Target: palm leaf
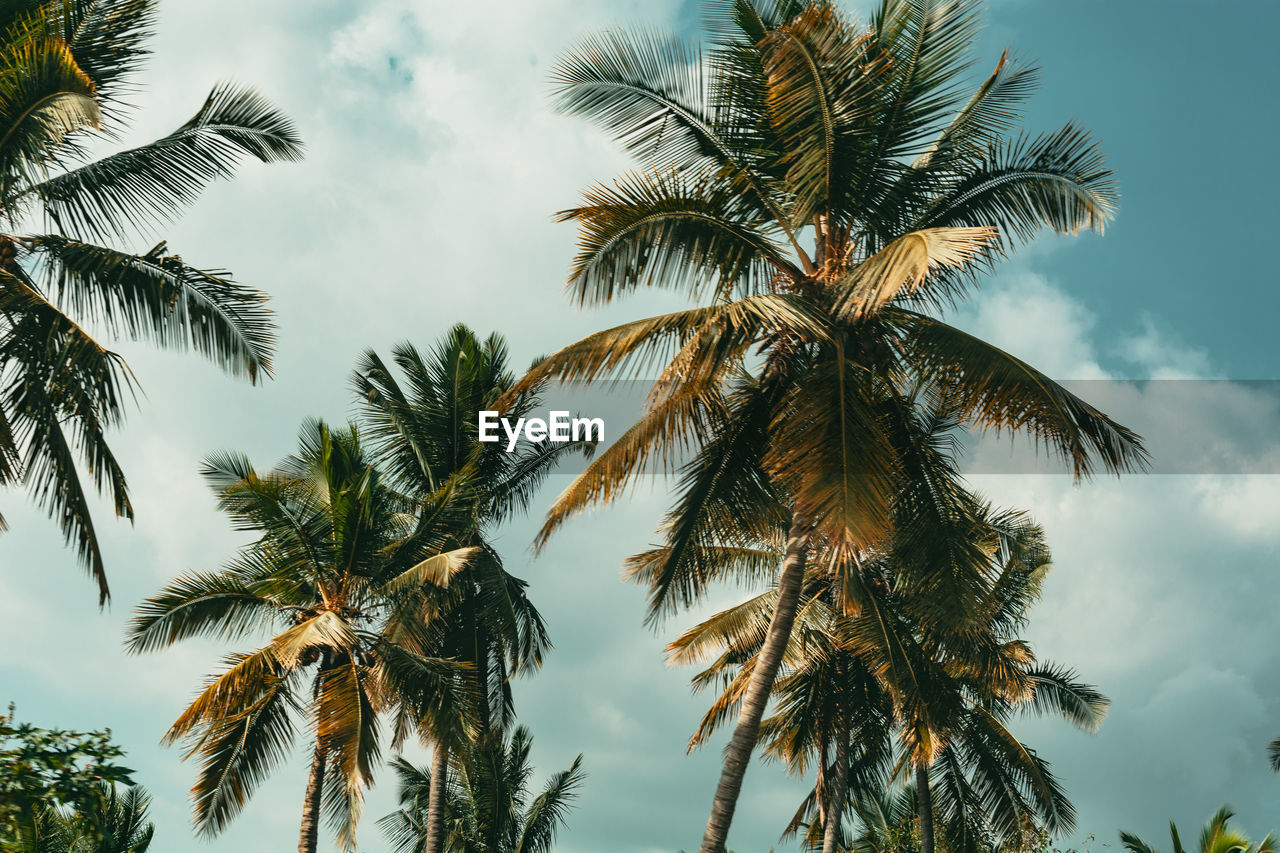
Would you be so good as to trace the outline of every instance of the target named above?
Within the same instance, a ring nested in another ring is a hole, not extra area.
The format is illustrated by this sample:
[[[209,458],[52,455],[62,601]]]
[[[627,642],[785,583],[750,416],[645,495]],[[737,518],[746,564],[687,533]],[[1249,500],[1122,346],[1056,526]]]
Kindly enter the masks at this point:
[[[152,143],[103,158],[34,184],[28,191],[38,199],[54,222],[70,233],[86,236],[129,236],[141,227],[165,224],[177,216],[213,180],[230,177],[236,164],[247,156],[263,162],[296,161],[302,157],[302,144],[291,121],[253,89],[222,84],[212,91],[198,112],[178,129]]]
[[[895,308],[883,313],[904,330],[904,363],[926,383],[937,383],[946,389],[955,408],[965,419],[980,428],[1026,433],[1065,460],[1077,478],[1089,476],[1098,460],[1111,473],[1145,468],[1148,459],[1141,438],[1024,362],[975,337],[924,315]]]

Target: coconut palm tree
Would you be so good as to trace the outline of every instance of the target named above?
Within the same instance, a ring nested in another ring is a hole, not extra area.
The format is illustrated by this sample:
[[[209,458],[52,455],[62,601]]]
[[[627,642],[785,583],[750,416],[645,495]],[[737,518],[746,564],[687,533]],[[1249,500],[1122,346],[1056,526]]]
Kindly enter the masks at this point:
[[[147,819],[152,797],[140,786],[117,786],[103,783],[100,795],[90,812],[73,811],[48,807],[37,818],[35,835],[21,846],[18,853],[146,853],[150,848],[154,834],[154,824]]]
[[[448,793],[445,810],[445,853],[546,853],[552,849],[557,831],[565,825],[568,811],[585,777],[580,754],[567,769],[551,776],[537,796],[530,800],[529,781],[533,770],[529,760],[532,738],[527,728],[518,725],[508,737],[495,729],[486,734],[458,760],[456,778],[446,786]],[[421,853],[427,849],[428,815],[434,768],[416,767],[401,758],[395,764],[399,777],[401,809],[379,821],[397,853]]]
[[[106,432],[118,424],[136,386],[127,365],[88,331],[94,327],[112,336],[149,340],[163,347],[195,350],[231,373],[254,382],[270,374],[273,336],[264,293],[235,282],[227,272],[188,263],[161,241],[142,254],[109,246],[106,241],[145,236],[180,212],[214,179],[230,176],[236,164],[247,157],[269,162],[299,159],[302,145],[290,121],[252,89],[223,84],[215,87],[199,110],[175,131],[151,143],[93,160],[88,155],[94,141],[114,139],[132,120],[131,98],[155,22],[157,0],[16,0],[0,8],[0,486],[25,485],[33,501],[58,520],[64,535],[97,583],[101,604],[109,598],[109,585],[81,471],[87,469],[94,487],[110,499],[118,516],[134,518],[125,477],[107,441]]]
[[[364,795],[381,753],[379,716],[390,715],[398,722],[393,743],[401,742],[418,722],[443,732],[470,713],[465,665],[431,655],[439,645],[432,594],[476,556],[476,549],[444,549],[455,521],[445,499],[430,512],[389,488],[370,460],[354,427],[334,431],[321,421],[307,421],[300,432],[299,451],[272,470],[259,473],[244,456],[229,453],[209,458],[203,471],[236,527],[260,536],[219,572],[189,572],[143,603],[128,628],[128,648],[134,652],[154,651],[196,636],[235,640],[266,629],[278,632],[254,651],[233,654],[165,735],[165,743],[187,742],[188,755],[202,759],[193,792],[195,823],[205,837],[217,834],[241,811],[259,783],[282,763],[295,739],[299,722],[315,735],[299,836],[299,853],[314,853],[322,811],[343,847],[352,850]]]
[[[1223,806],[1207,822],[1201,832],[1197,853],[1274,853],[1278,844],[1274,834],[1268,834],[1262,841],[1254,843],[1244,834],[1227,826],[1234,815],[1229,806]],[[1158,850],[1132,833],[1121,831],[1120,836],[1122,846],[1131,853],[1158,853]],[[1172,853],[1186,853],[1175,823],[1170,822]]]
[[[893,790],[887,789],[858,791],[853,800],[853,807],[858,819],[859,829],[846,848],[853,853],[912,853],[920,849],[919,841],[918,806],[915,787],[907,785]]]
[[[842,815],[857,804],[861,793],[882,788],[888,763],[890,734],[895,730],[901,756],[898,768],[913,766],[921,850],[935,850],[934,814],[942,814],[948,850],[975,850],[981,837],[992,836],[1007,844],[1019,844],[1029,828],[1064,831],[1074,824],[1074,809],[1047,764],[1007,729],[1008,719],[1017,711],[1058,714],[1084,728],[1095,729],[1108,707],[1104,697],[1063,668],[1040,662],[1018,636],[1048,565],[1041,530],[1019,515],[978,508],[992,540],[986,597],[979,602],[983,628],[948,634],[925,626],[913,615],[920,593],[904,583],[893,554],[861,553],[858,570],[838,580],[810,569],[803,589],[796,623],[775,688],[777,712],[761,724],[761,740],[767,752],[786,762],[791,771],[802,775],[811,761],[818,767],[818,782],[787,830],[806,833],[810,845],[829,853],[843,849]],[[777,595],[776,588],[702,622],[670,645],[674,663],[714,659],[695,679],[695,687],[719,682],[724,687],[690,744],[702,744],[740,703],[758,660]]]
[[[1274,772],[1280,773],[1280,736],[1271,741],[1268,747],[1268,753],[1270,765]]]
[[[509,677],[537,669],[550,645],[543,620],[526,593],[526,582],[508,573],[489,539],[497,526],[526,509],[537,488],[564,455],[589,452],[591,446],[580,442],[529,444],[508,453],[502,444],[480,442],[477,413],[497,409],[499,400],[515,383],[503,337],[495,334],[482,340],[468,327],[457,325],[427,354],[407,342],[394,348],[390,365],[374,351],[365,352],[353,378],[372,451],[398,490],[432,508],[445,494],[459,516],[449,536],[450,547],[477,549],[477,556],[447,588],[436,591],[437,624],[442,626],[437,655],[469,663],[480,710],[475,722],[476,736],[483,738],[491,727],[506,728],[514,716]],[[426,852],[437,853],[443,849],[443,789],[451,750],[464,747],[443,733],[431,733],[434,778],[438,784],[429,814]],[[502,410],[507,418],[523,417],[541,405],[535,385]]]
[[[1001,253],[1045,227],[1063,234],[1102,228],[1115,209],[1116,183],[1089,134],[1073,124],[1043,136],[1010,136],[1036,73],[1005,57],[969,97],[961,85],[977,35],[980,0],[883,0],[869,27],[858,26],[830,2],[786,0],[709,0],[713,46],[708,55],[680,41],[614,32],[591,39],[563,59],[554,75],[563,109],[596,121],[644,164],[608,185],[589,189],[582,204],[560,215],[580,227],[580,247],[567,287],[579,305],[605,304],[645,286],[682,291],[702,306],[621,325],[591,336],[542,361],[527,381],[552,377],[575,382],[648,374],[659,378],[643,418],[596,459],[552,507],[539,542],[582,509],[618,498],[646,468],[682,472],[677,503],[663,525],[668,557],[643,574],[652,580],[651,619],[698,599],[708,583],[724,575],[701,559],[706,541],[766,536],[785,540],[777,607],[724,761],[700,853],[722,853],[741,784],[793,622],[811,540],[844,557],[886,538],[901,464],[879,418],[883,398],[915,388],[947,389],[967,426],[1025,432],[1062,456],[1078,478],[1100,466],[1116,473],[1144,464],[1138,437],[1024,362],[939,320],[935,310],[962,297]]]

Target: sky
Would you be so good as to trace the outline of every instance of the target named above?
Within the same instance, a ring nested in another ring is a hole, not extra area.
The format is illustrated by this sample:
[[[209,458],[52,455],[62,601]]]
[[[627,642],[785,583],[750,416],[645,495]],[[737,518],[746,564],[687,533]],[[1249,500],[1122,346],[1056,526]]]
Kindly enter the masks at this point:
[[[673,297],[646,293],[599,312],[573,309],[561,291],[575,236],[550,216],[628,164],[598,131],[550,109],[548,70],[555,57],[587,32],[623,24],[690,30],[698,11],[678,1],[494,0],[483,4],[417,0],[203,0],[165,0],[136,128],[124,145],[158,135],[185,121],[217,79],[255,84],[296,120],[308,153],[300,165],[246,166],[235,180],[218,184],[164,236],[184,258],[269,290],[280,329],[275,380],[256,388],[235,382],[197,358],[120,343],[147,393],[114,444],[130,478],[138,520],[132,527],[98,512],[115,599],[105,612],[51,523],[11,492],[0,495],[12,530],[0,537],[0,697],[17,702],[19,717],[47,727],[112,728],[139,780],[156,795],[157,847],[175,853],[216,849],[266,853],[294,845],[306,773],[300,756],[262,787],[239,819],[213,844],[193,837],[185,795],[196,769],[158,739],[229,648],[201,641],[142,657],[126,656],[120,642],[133,605],[184,570],[216,568],[243,541],[218,514],[196,471],[206,453],[230,447],[267,466],[290,451],[304,416],[343,420],[353,408],[347,377],[360,352],[407,339],[426,346],[456,321],[507,335],[518,363],[612,324],[679,305]],[[1263,0],[1077,0],[1071,3],[991,0],[980,54],[991,62],[1005,46],[1042,64],[1044,85],[1026,117],[1030,130],[1049,130],[1073,118],[1096,130],[1122,185],[1120,215],[1105,236],[1039,240],[998,271],[951,319],[1064,380],[1164,379],[1170,382],[1106,386],[1117,415],[1148,436],[1165,473],[1075,484],[1040,464],[1013,475],[1007,444],[976,448],[972,481],[998,504],[1024,508],[1045,526],[1056,564],[1028,635],[1042,657],[1069,664],[1113,698],[1112,712],[1096,736],[1048,720],[1018,727],[1063,778],[1079,810],[1079,831],[1064,842],[1114,848],[1119,828],[1161,841],[1170,817],[1193,829],[1226,802],[1254,836],[1280,827],[1280,778],[1266,769],[1265,744],[1280,732],[1280,658],[1274,602],[1280,601],[1280,458],[1273,444],[1280,418],[1273,386],[1184,380],[1268,380],[1280,377],[1273,319],[1280,314],[1272,254],[1280,173],[1269,165],[1280,118],[1274,95],[1280,60],[1271,43],[1280,7]],[[716,778],[721,740],[688,757],[683,748],[708,700],[688,692],[689,672],[665,667],[661,649],[697,612],[652,631],[643,626],[644,593],[619,579],[622,558],[647,546],[667,498],[662,482],[651,481],[629,501],[574,522],[535,560],[528,551],[537,517],[513,522],[497,538],[510,570],[528,580],[557,645],[540,674],[515,686],[520,719],[533,730],[540,777],[567,766],[579,752],[590,777],[558,848],[566,853],[669,853],[698,844]],[[745,853],[769,849],[804,791],[775,765],[751,767],[729,845]],[[388,850],[373,821],[394,807],[394,789],[386,773],[369,797],[361,849]],[[567,480],[554,477],[534,507],[545,506]],[[736,601],[742,591],[722,590],[706,608]]]

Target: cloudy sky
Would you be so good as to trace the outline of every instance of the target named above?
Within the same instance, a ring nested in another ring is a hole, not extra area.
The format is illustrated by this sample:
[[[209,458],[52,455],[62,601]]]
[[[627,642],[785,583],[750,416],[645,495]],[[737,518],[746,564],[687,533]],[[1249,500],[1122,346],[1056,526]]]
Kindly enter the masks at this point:
[[[99,510],[116,601],[105,613],[48,520],[1,494],[12,529],[0,541],[0,699],[17,701],[20,718],[50,727],[113,728],[140,780],[155,793],[159,848],[174,853],[208,849],[190,833],[185,793],[195,771],[157,741],[226,649],[201,642],[142,658],[124,656],[119,643],[132,606],[181,570],[216,567],[238,544],[195,474],[201,457],[218,448],[239,448],[266,465],[288,452],[303,416],[343,419],[351,408],[346,376],[362,348],[433,340],[455,321],[506,334],[520,362],[603,326],[676,304],[653,294],[592,314],[570,308],[560,289],[572,250],[572,228],[549,222],[589,181],[608,178],[626,163],[595,130],[548,109],[548,64],[586,31],[630,23],[689,30],[698,13],[680,0],[493,0],[480,4],[424,0],[165,0],[136,139],[140,141],[182,123],[217,79],[256,84],[295,117],[309,148],[301,165],[246,168],[237,180],[217,186],[166,236],[187,261],[226,268],[271,292],[281,328],[277,378],[262,388],[241,387],[197,359],[122,345],[148,393],[115,445],[132,480],[138,524],[111,524]],[[1150,438],[1168,473],[1074,486],[1061,474],[1003,474],[1008,447],[981,447],[973,481],[999,503],[1028,508],[1047,528],[1057,564],[1030,635],[1044,656],[1072,664],[1114,699],[1112,714],[1095,737],[1042,721],[1021,728],[1064,777],[1080,809],[1080,835],[1112,847],[1120,827],[1159,837],[1168,818],[1196,827],[1220,804],[1231,803],[1254,835],[1280,827],[1280,779],[1266,770],[1265,743],[1280,732],[1280,656],[1275,609],[1280,598],[1280,461],[1272,443],[1280,417],[1273,386],[1176,381],[1110,389],[1117,410]],[[1273,270],[1278,172],[1265,158],[1275,152],[1280,54],[1271,45],[1280,7],[1264,0],[992,1],[982,52],[993,59],[1005,45],[1043,63],[1045,84],[1027,119],[1034,130],[1078,119],[1097,130],[1123,184],[1121,216],[1105,237],[1040,241],[1003,269],[954,319],[1064,379],[1268,380],[1280,375],[1274,325],[1280,306]],[[619,507],[575,522],[537,561],[527,555],[534,521],[511,524],[499,541],[512,571],[527,578],[558,643],[542,674],[516,689],[522,720],[534,730],[540,773],[552,773],[582,751],[590,779],[560,848],[569,852],[667,853],[697,845],[717,771],[719,743],[689,758],[682,748],[703,707],[684,672],[665,668],[659,651],[681,623],[655,634],[642,627],[643,593],[619,581],[621,558],[645,546],[666,499],[660,482]],[[305,774],[300,759],[277,774],[213,848],[268,853],[294,845]],[[745,852],[768,849],[802,792],[774,766],[752,767],[730,844]],[[385,783],[370,796],[369,817],[389,812],[395,793]],[[362,827],[363,848],[387,849],[370,819]]]

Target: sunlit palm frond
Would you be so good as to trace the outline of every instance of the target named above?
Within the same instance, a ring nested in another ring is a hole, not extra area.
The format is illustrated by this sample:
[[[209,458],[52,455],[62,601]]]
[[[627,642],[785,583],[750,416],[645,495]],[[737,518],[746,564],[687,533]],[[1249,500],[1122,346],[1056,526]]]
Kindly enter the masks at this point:
[[[70,153],[67,143],[68,135],[98,127],[101,117],[93,82],[78,65],[68,45],[60,38],[42,33],[38,25],[22,36],[11,32],[0,44],[0,201],[6,211],[12,210],[17,196],[23,188],[39,180],[50,166],[57,164]]]
[[[875,314],[887,304],[914,295],[925,284],[931,273],[940,268],[963,269],[988,252],[998,233],[993,228],[938,228],[912,232],[896,239],[872,256],[848,271],[839,281],[835,309],[836,315],[846,322],[853,322]]]
[[[823,212],[844,213],[850,210],[849,192],[855,180],[860,152],[868,146],[872,112],[879,81],[876,73],[864,73],[874,62],[869,53],[871,36],[849,26],[832,3],[817,3],[767,33],[762,42],[762,67],[769,80],[766,106],[781,147],[786,189],[792,201],[788,211],[793,227],[802,227]]]

